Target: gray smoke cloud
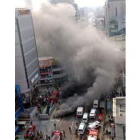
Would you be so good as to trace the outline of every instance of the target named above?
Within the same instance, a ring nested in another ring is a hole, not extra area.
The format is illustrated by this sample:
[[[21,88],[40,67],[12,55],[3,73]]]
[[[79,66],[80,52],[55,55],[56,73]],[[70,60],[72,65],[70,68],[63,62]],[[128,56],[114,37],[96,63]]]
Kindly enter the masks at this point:
[[[75,10],[72,5],[64,4],[50,5],[52,4],[43,4],[40,10],[36,11],[33,11],[33,18],[37,43],[39,54],[39,56],[52,56],[58,59],[61,63],[67,67],[69,72],[72,72],[75,79],[78,83],[87,79],[87,73],[91,72],[88,78],[89,81],[93,81],[90,87],[86,91],[85,93],[81,95],[74,93],[72,97],[68,97],[58,110],[55,115],[58,116],[65,115],[74,111],[78,106],[83,105],[87,105],[91,104],[94,99],[98,99],[103,93],[106,93],[112,88],[116,74],[117,74],[121,64],[123,56],[122,52],[118,51],[115,51],[116,46],[110,42],[104,39],[103,35],[101,36],[99,32],[94,28],[90,28],[86,26],[79,22],[77,23],[75,20]],[[92,79],[94,76],[94,80]]]

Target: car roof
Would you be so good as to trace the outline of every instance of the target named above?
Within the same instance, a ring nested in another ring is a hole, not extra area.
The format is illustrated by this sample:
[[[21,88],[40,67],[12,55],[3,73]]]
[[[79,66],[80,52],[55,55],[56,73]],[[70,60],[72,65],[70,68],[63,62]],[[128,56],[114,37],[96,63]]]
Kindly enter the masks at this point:
[[[84,113],[83,115],[83,119],[84,118],[88,116],[88,113]]]
[[[98,103],[98,100],[94,100],[94,103]]]
[[[83,109],[83,107],[79,107],[78,106],[77,111],[82,111]]]
[[[85,123],[80,123],[79,128],[79,129],[83,129],[85,125]]]
[[[90,112],[91,113],[95,113],[96,109],[92,108]]]

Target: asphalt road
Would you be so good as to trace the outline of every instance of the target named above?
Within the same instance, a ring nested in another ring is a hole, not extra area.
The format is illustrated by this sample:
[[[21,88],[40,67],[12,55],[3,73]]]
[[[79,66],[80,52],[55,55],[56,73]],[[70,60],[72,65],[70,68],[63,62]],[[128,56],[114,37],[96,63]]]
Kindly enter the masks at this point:
[[[75,132],[76,126],[76,122],[80,123],[81,121],[81,119],[77,119],[72,113],[72,115],[64,116],[63,118],[59,118],[55,119],[52,117],[49,119],[51,120],[46,120],[42,121],[37,119],[36,117],[32,118],[32,123],[36,125],[36,129],[38,132],[42,131],[44,136],[43,136],[45,139],[46,135],[46,134],[50,136],[51,136],[51,133],[55,130],[54,123],[56,124],[56,129],[63,130],[65,131],[66,138],[64,139],[69,140],[78,140],[78,138],[76,138]],[[24,138],[24,136],[26,132],[25,130],[19,133],[20,137],[20,138]],[[95,119],[89,119],[89,122],[94,122],[92,121],[97,120],[97,116]],[[101,126],[100,131],[99,137],[102,136],[102,128]],[[72,134],[69,130],[69,128],[70,126],[72,130]],[[55,109],[54,112],[52,115],[53,116],[55,113]],[[30,125],[29,123],[28,125]]]

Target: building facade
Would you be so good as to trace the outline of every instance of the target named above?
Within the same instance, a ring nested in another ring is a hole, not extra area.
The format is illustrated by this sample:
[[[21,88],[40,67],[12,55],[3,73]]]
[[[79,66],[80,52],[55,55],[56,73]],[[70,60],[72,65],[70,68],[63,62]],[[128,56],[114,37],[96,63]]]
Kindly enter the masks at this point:
[[[125,113],[125,105],[126,105],[125,101],[125,97],[115,97],[117,98],[113,98],[113,116],[115,120],[115,139],[113,140],[123,140],[127,139],[125,138],[125,134],[126,130],[125,132],[126,127],[125,118],[126,114]]]
[[[125,0],[106,0],[105,7],[105,25],[106,33],[111,36],[114,35],[126,34],[125,33],[125,25],[126,9]]]
[[[52,57],[39,57],[39,61],[40,73],[41,76],[39,84],[42,86],[42,85],[47,86],[54,84],[55,84],[55,85],[60,87],[62,84],[68,80],[68,76],[66,72],[66,69],[60,65],[60,64],[57,60]]]
[[[35,86],[38,80],[39,80],[40,74],[39,68],[38,55],[37,50],[35,37],[33,24],[31,12],[29,9],[16,9],[15,14],[15,81],[16,85],[20,85],[21,92],[23,97],[23,104],[30,103],[34,92]]]

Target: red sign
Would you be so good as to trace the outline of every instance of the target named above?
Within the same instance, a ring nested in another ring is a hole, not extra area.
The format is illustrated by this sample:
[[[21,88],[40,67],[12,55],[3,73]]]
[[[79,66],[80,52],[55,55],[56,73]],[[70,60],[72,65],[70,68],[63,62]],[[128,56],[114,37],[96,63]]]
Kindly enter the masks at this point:
[[[98,136],[98,130],[94,129],[95,130],[91,130],[89,131],[89,135]]]
[[[98,118],[101,122],[103,119],[103,114],[99,114]]]

